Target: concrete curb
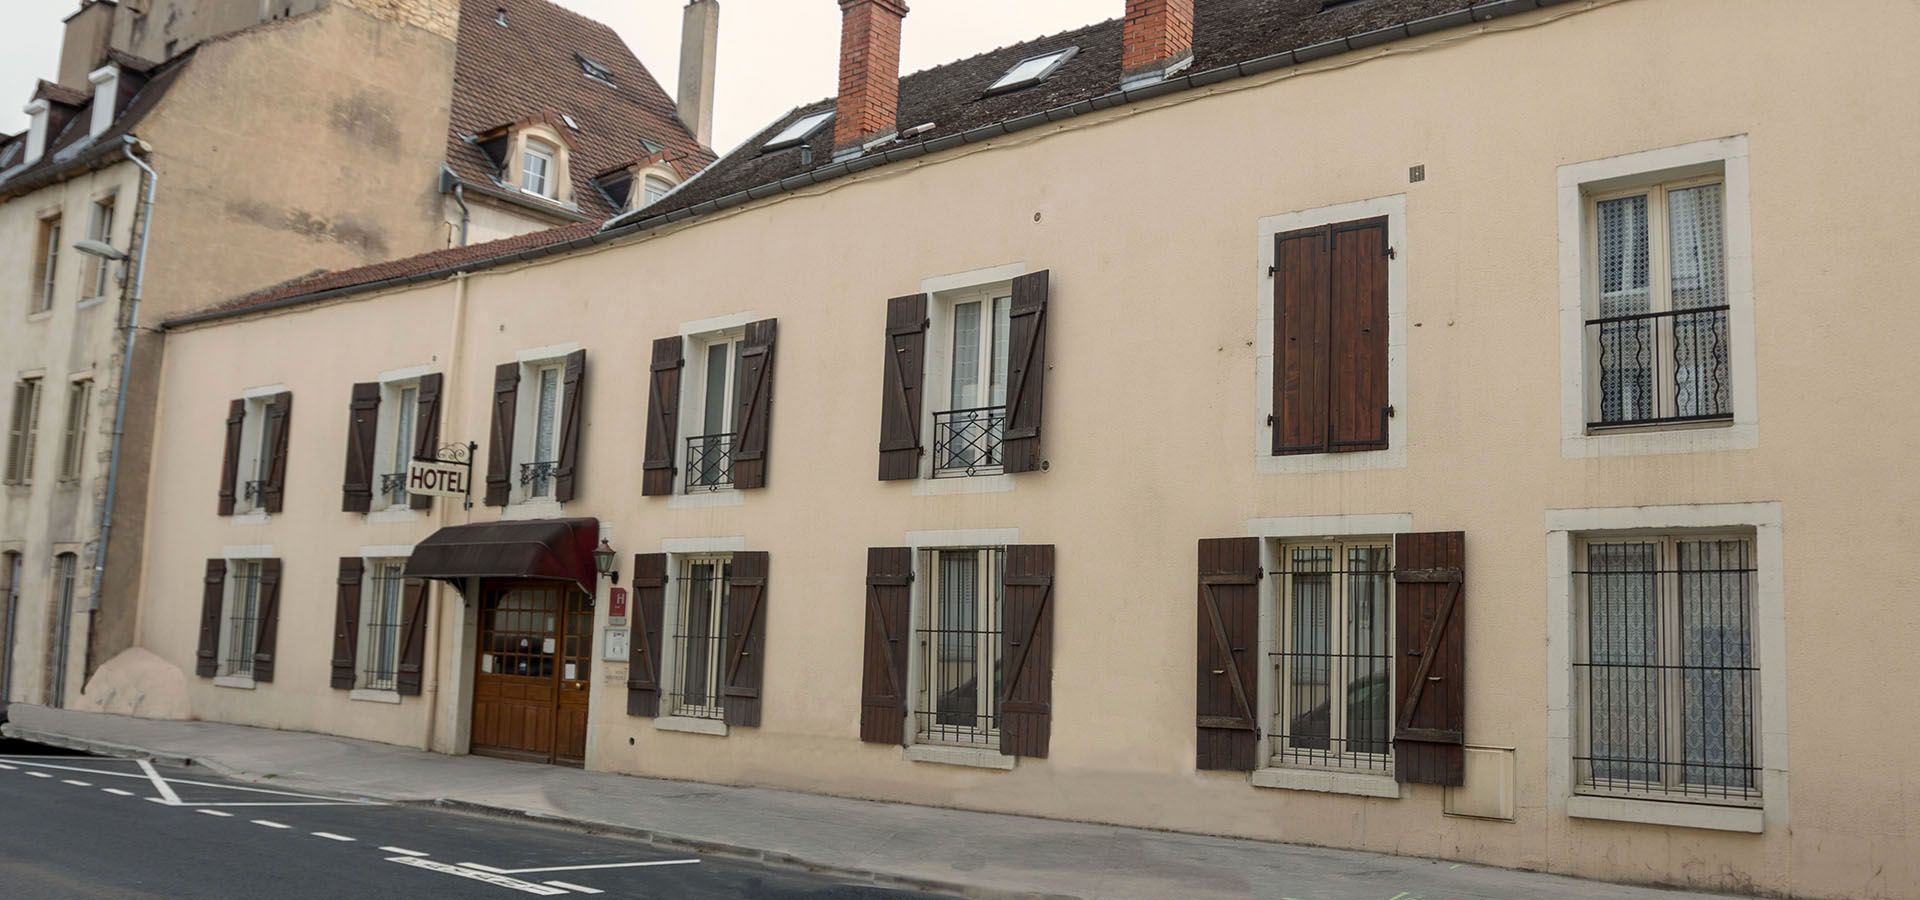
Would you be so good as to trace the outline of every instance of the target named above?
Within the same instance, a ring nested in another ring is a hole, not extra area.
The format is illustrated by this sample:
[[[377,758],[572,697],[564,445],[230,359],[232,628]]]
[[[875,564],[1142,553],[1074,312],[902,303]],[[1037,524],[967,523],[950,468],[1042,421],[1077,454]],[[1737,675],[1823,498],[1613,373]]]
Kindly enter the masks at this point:
[[[148,759],[157,764],[179,767],[188,767],[196,764],[196,760],[188,757],[156,752],[137,747],[105,741],[36,730],[10,723],[0,727],[0,736],[103,756],[133,759]],[[218,772],[218,767],[206,766]]]

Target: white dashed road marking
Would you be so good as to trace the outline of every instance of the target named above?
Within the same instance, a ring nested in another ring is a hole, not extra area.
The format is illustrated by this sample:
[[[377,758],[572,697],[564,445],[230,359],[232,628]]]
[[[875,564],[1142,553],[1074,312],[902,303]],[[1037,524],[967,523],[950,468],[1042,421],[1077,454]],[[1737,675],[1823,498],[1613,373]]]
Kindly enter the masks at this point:
[[[311,832],[313,836],[340,842],[352,842],[357,839],[350,837],[327,832]]]
[[[201,814],[218,817],[232,817],[232,814],[224,811],[203,808],[194,810]]]
[[[600,894],[605,891],[557,880],[545,881],[545,885],[585,894]]]
[[[133,796],[135,795],[131,792],[116,788],[103,788],[102,790],[107,793],[122,796]]]
[[[46,773],[35,771],[29,771],[27,774],[34,777],[43,778],[51,778],[52,776]]]
[[[292,826],[268,820],[254,819],[250,823],[266,827],[276,829],[290,829]]]
[[[15,766],[0,763],[0,770],[17,770]]]
[[[407,856],[418,857],[424,857],[430,855],[426,853],[394,846],[383,846],[378,849],[383,851]]]
[[[68,785],[86,787],[91,787],[90,783],[84,781],[69,779],[63,779],[62,783]]]
[[[509,875],[539,873],[645,867],[697,864],[700,859],[679,859],[621,863],[615,863],[516,869],[508,870],[468,862],[460,864],[465,867],[498,874]]]

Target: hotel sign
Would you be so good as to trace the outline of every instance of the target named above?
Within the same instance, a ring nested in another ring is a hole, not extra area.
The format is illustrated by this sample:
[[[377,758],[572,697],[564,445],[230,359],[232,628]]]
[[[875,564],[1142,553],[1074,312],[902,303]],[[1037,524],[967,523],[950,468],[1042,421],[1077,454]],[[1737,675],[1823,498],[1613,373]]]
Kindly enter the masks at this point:
[[[474,455],[477,451],[477,443],[450,443],[439,448],[435,458],[428,459],[416,458],[409,461],[406,488],[409,494],[461,498],[467,508],[471,509],[470,490]]]

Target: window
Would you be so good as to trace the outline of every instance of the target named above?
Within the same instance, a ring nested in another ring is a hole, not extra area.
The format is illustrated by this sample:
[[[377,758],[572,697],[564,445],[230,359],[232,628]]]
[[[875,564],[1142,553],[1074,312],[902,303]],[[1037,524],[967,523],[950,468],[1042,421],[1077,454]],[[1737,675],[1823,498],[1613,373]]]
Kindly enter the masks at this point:
[[[1572,685],[1579,714],[1574,749],[1576,792],[1732,803],[1756,803],[1761,799],[1759,696],[1759,667],[1754,653],[1756,562],[1751,534],[1684,533],[1587,538],[1576,547],[1573,570],[1575,626]]]
[[[917,615],[915,651],[918,688],[913,717],[916,742],[999,749],[1000,714],[998,705],[1003,674],[1002,631],[1003,548],[925,550],[920,564],[926,583]]]
[[[770,151],[796,146],[806,141],[835,115],[833,109],[806,115],[781,131],[764,145],[763,150]]]
[[[555,197],[555,180],[553,171],[557,154],[554,148],[537,140],[527,139],[523,150],[520,188],[526,192],[549,198]]]
[[[686,492],[713,491],[729,488],[733,485],[732,463],[734,420],[737,405],[743,331],[727,331],[710,336],[704,343],[696,342],[697,382],[698,398],[691,411],[697,418],[689,424],[695,436],[688,438]]]
[[[1391,546],[1385,539],[1283,543],[1279,549],[1277,624],[1272,663],[1279,698],[1271,725],[1273,764],[1366,770],[1385,772],[1391,769],[1391,717],[1394,693]]]
[[[224,628],[220,651],[220,676],[252,678],[258,625],[262,564],[258,559],[231,560],[228,569],[228,582],[223,613]]]
[[[77,578],[77,554],[70,552],[58,554],[55,559],[55,579],[57,623],[55,631],[55,642],[49,662],[50,677],[49,704],[57,708],[64,705],[65,684],[68,666],[68,649]]]
[[[576,58],[584,74],[588,77],[606,84],[610,86],[614,86],[614,75],[611,69],[605,65],[582,55],[576,54]]]
[[[1077,53],[1077,46],[1025,59],[1015,65],[987,89],[987,94],[993,94],[1012,91],[1040,83],[1049,77]]]
[[[267,494],[272,475],[272,464],[275,453],[273,429],[270,424],[275,406],[275,395],[246,398],[241,426],[241,441],[237,460],[235,494],[237,499],[236,510],[240,512],[264,512],[267,508]]]
[[[1388,220],[1385,216],[1275,234],[1273,269],[1274,315],[1271,430],[1273,455],[1349,452],[1387,449],[1393,408],[1389,402],[1388,305],[1389,260],[1396,254],[1388,241]]]
[[[641,205],[643,207],[651,205],[663,199],[672,189],[674,185],[664,178],[657,176],[647,176],[643,181],[643,199]]]
[[[31,312],[49,311],[54,305],[62,227],[61,218],[57,215],[41,219],[35,246],[35,262],[33,271]]]
[[[5,606],[0,612],[0,616],[4,621],[4,631],[0,633],[0,638],[6,642],[0,645],[0,703],[11,700],[12,652],[19,597],[22,589],[22,556],[19,552],[9,551],[0,555],[0,574],[4,574],[7,580],[5,590],[0,592],[0,599],[4,600]]]
[[[419,382],[382,384],[381,424],[383,438],[376,450],[384,464],[380,470],[379,496],[391,509],[409,505],[409,495],[406,489],[407,470],[414,451],[415,430],[418,416]]]
[[[934,449],[933,478],[1000,473],[1002,464],[1001,447],[1006,413],[1011,286],[1001,285],[990,288],[965,292],[946,297],[943,308],[949,327],[947,366],[947,410],[934,413]]]
[[[523,499],[554,498],[554,480],[558,471],[558,444],[560,436],[562,392],[562,367],[554,362],[534,365],[531,375],[534,429],[526,458],[531,461],[522,463],[519,481]]]
[[[91,379],[82,379],[70,382],[67,400],[66,423],[62,443],[60,479],[64,481],[78,480],[82,473],[84,444],[91,394]]]
[[[42,381],[36,377],[16,382],[10,421],[5,483],[16,485],[31,485],[38,437],[37,428]]]
[[[723,683],[727,644],[728,586],[733,572],[730,556],[691,556],[681,560],[672,649],[674,663],[669,684],[670,715],[709,719],[724,718]]]
[[[371,577],[366,580],[363,594],[362,633],[359,637],[360,666],[359,687],[366,690],[396,691],[398,666],[401,649],[405,559],[386,559],[366,562]]]
[[[105,259],[89,256],[87,260],[87,269],[83,281],[87,298],[103,297],[108,294],[112,271],[112,263]],[[93,204],[88,237],[99,242],[111,244],[115,206],[114,198],[106,197]]]

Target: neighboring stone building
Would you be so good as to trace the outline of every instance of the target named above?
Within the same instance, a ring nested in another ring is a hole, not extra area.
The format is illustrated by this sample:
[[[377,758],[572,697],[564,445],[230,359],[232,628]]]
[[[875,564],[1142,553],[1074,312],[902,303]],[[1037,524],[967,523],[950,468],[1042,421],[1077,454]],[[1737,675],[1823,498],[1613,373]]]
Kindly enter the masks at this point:
[[[0,367],[9,432],[0,497],[0,587],[6,591],[4,700],[72,704],[92,670],[133,641],[153,409],[162,347],[149,323],[288,279],[446,248],[466,231],[493,236],[603,219],[626,207],[605,194],[637,173],[677,182],[712,160],[648,73],[609,29],[541,0],[340,0],[287,3],[90,1],[68,19],[59,82],[40,82],[29,105],[30,130],[0,138],[0,317]],[[544,139],[549,169],[540,180],[526,174],[527,148]],[[95,239],[127,259],[106,262],[75,249],[81,239]],[[144,273],[138,327],[130,328],[135,271]],[[103,555],[100,530],[112,481],[111,529]],[[131,383],[121,410],[122,375]],[[92,706],[127,699],[91,697]]]

